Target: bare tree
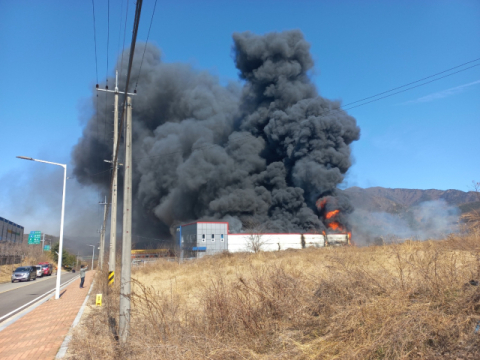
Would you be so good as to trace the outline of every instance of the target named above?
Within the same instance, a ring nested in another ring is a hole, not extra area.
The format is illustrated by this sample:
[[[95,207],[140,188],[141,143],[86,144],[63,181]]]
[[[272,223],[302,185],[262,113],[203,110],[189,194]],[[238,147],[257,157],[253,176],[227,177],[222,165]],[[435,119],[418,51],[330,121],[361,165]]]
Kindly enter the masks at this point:
[[[480,201],[480,182],[476,182],[475,180],[472,181],[473,185],[473,190],[475,193],[478,201]]]
[[[264,237],[265,229],[264,225],[258,222],[255,218],[250,218],[246,220],[243,220],[243,224],[246,228],[245,231],[249,234],[246,245],[246,249],[255,253],[262,251],[266,241]]]

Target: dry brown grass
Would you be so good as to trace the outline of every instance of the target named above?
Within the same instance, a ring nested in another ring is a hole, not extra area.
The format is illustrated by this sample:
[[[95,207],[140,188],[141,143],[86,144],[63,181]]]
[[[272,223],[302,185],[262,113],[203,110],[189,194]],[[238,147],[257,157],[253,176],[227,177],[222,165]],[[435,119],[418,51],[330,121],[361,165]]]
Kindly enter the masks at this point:
[[[480,231],[473,229],[468,235],[451,237],[443,241],[409,242],[378,247],[310,249],[251,254],[224,254],[181,264],[164,261],[133,271],[134,285],[131,331],[127,347],[118,346],[111,331],[110,314],[118,318],[118,287],[102,308],[91,311],[78,328],[71,343],[71,352],[73,359],[435,359],[480,358],[480,334],[473,333],[480,318],[480,286],[470,285],[469,280],[480,280]],[[98,280],[96,292],[105,292],[104,283]]]
[[[10,282],[12,273],[17,267],[24,266],[35,265],[43,261],[47,261],[51,262],[50,257],[45,254],[40,254],[37,256],[29,256],[25,257],[23,261],[18,264],[4,265],[0,265],[0,283]]]

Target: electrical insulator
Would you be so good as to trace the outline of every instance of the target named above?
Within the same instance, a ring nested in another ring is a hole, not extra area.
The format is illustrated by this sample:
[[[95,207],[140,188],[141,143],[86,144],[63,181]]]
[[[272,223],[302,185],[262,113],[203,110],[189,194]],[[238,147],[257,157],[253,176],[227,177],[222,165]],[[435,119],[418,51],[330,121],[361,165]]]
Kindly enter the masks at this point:
[[[96,86],[97,90],[99,87],[99,85],[97,83]]]
[[[105,89],[109,90],[108,89],[108,85],[106,85]]]

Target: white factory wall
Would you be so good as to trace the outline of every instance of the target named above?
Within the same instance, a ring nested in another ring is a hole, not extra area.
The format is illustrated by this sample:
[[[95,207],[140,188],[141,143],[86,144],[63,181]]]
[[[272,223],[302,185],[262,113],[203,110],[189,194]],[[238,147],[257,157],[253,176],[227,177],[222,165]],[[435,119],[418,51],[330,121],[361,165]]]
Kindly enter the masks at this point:
[[[251,237],[255,238],[260,235],[260,242],[262,243],[261,250],[264,251],[274,251],[290,249],[302,249],[302,234],[246,234],[228,234],[228,250],[231,252],[238,252],[251,251],[248,246],[252,242]],[[306,247],[323,247],[325,243],[323,234],[304,234],[305,243]]]
[[[348,235],[346,234],[328,234],[327,237],[327,241],[329,245],[333,245],[344,244],[348,243]]]
[[[305,246],[306,247],[324,247],[325,245],[325,239],[324,235],[320,234],[304,234]]]

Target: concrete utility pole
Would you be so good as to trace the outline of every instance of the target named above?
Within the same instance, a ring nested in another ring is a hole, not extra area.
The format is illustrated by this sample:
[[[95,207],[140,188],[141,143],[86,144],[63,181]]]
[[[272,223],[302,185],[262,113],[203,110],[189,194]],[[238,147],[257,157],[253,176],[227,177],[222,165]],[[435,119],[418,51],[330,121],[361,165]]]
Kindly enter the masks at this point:
[[[112,172],[113,179],[111,199],[111,217],[110,240],[109,267],[108,284],[113,286],[114,282],[116,255],[116,238],[117,216],[117,182],[118,166],[114,166],[113,173]],[[116,151],[116,147],[118,139],[118,72],[116,70],[115,98],[114,105],[114,135],[113,148],[112,159],[114,159]]]
[[[105,232],[106,230],[105,221],[107,214],[107,205],[108,205],[106,197],[105,196],[105,200],[102,204],[101,201],[99,204],[104,206],[104,222],[102,223],[102,227],[100,233],[100,244],[99,261],[99,265],[100,269],[103,269],[104,254],[105,242]]]
[[[120,313],[119,322],[120,340],[123,344],[127,341],[129,330],[130,319],[131,267],[131,239],[132,217],[132,114],[131,97],[127,95],[126,107],[127,105],[127,114],[125,142],[125,148],[124,187],[123,222],[122,266],[121,271],[120,306]]]
[[[116,235],[117,213],[117,182],[118,168],[123,164],[117,164],[117,167],[113,167],[112,172],[113,179],[111,199],[111,224],[110,237],[109,260],[109,270],[108,281],[109,285],[113,285],[115,277],[116,247]],[[113,150],[112,159],[114,158],[117,150],[116,146],[118,139],[118,94],[135,95],[137,94],[121,92],[118,89],[118,71],[116,71],[116,77],[115,90],[113,91],[106,89],[101,89],[97,88],[98,91],[101,91],[114,93],[115,98],[114,107],[114,129]],[[113,164],[113,160],[103,160],[105,161]],[[104,218],[104,223],[106,226],[106,218]]]
[[[94,268],[94,261],[95,249],[95,245],[89,245],[87,246],[91,246],[93,250],[92,257],[92,271]]]

